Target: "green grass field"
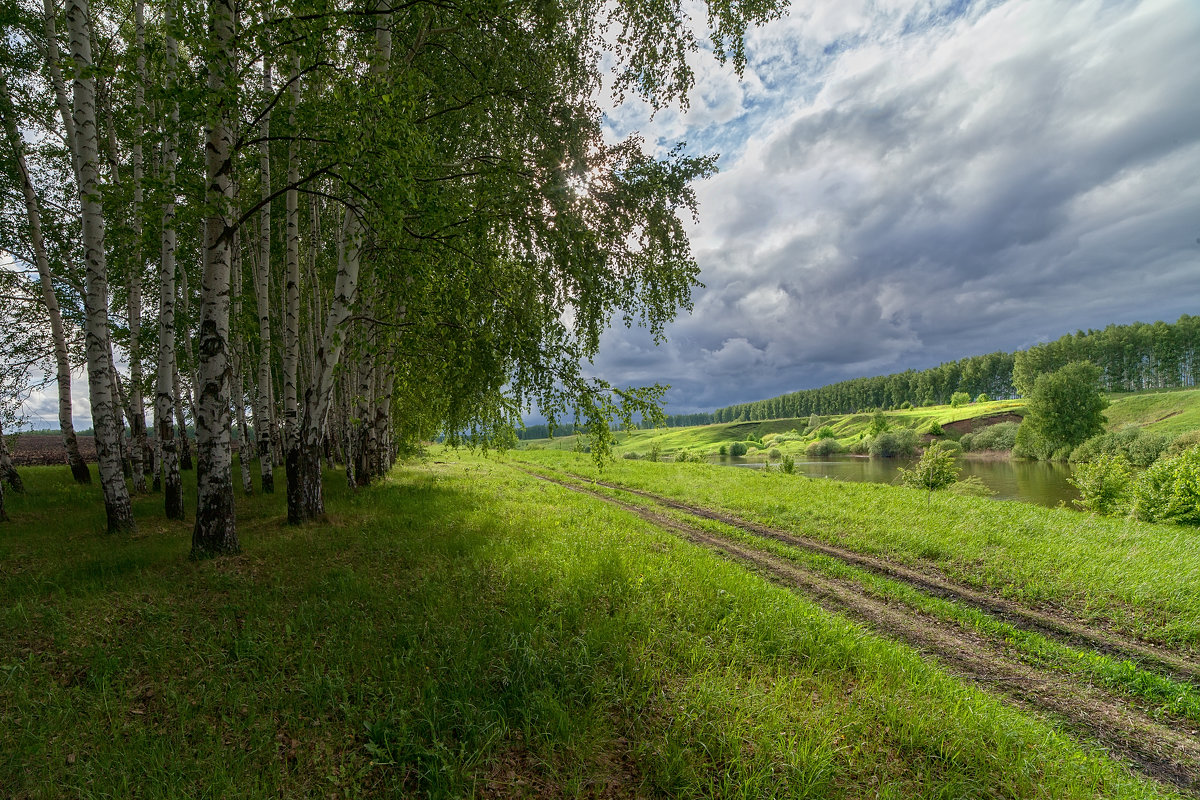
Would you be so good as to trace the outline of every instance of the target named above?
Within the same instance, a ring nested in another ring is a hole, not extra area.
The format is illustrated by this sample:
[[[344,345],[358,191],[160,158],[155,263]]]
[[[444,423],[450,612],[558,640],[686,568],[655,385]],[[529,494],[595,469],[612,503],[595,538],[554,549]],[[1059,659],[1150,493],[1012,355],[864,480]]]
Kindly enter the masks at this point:
[[[238,498],[243,555],[199,564],[187,561],[190,528],[162,520],[155,497],[137,501],[138,533],[106,537],[96,489],[70,486],[62,469],[25,469],[28,495],[7,498],[13,521],[0,527],[0,793],[7,797],[614,797],[1157,797],[1171,794],[1065,735],[1045,720],[1008,707],[918,656],[626,511],[532,478],[495,459],[437,450],[431,460],[398,468],[386,483],[351,495],[335,473],[328,476],[329,521],[297,528],[284,525],[283,496]],[[702,465],[638,465],[644,482],[656,467],[710,499],[718,495]],[[907,512],[913,504],[904,490],[876,486]],[[998,532],[1017,504],[994,504]],[[1134,531],[1142,556],[1161,542]],[[795,501],[791,489],[776,487],[780,509]],[[1141,580],[1157,583],[1163,577],[1148,569]]]
[[[1084,515],[1075,511],[946,494],[933,495],[903,487],[808,478],[774,471],[733,469],[710,464],[678,464],[617,460],[598,472],[588,455],[569,453],[517,451],[512,458],[590,478],[603,476],[605,480],[709,507],[904,564],[932,566],[953,579],[1030,604],[1062,608],[1081,619],[1101,622],[1133,636],[1193,650],[1200,649],[1200,553],[1195,529]]]

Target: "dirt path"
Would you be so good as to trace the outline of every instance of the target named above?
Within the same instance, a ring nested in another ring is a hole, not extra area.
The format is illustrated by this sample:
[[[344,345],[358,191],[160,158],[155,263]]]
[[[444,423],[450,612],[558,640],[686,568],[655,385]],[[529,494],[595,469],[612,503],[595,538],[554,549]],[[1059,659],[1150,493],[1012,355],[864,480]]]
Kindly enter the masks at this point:
[[[1200,662],[1183,654],[1111,631],[1084,624],[1065,615],[1030,609],[1012,601],[982,592],[951,580],[930,570],[920,570],[843,548],[791,532],[766,526],[726,513],[687,503],[646,491],[601,481],[594,481],[595,485],[629,493],[694,516],[726,524],[747,532],[827,556],[907,584],[925,593],[971,606],[994,616],[1015,627],[1036,632],[1073,646],[1085,647],[1119,658],[1127,659],[1176,679],[1200,685]],[[571,475],[572,480],[589,480]]]
[[[1130,761],[1142,774],[1200,796],[1200,741],[1186,725],[1156,720],[1127,702],[1061,673],[1024,664],[999,642],[963,629],[952,622],[928,616],[902,605],[893,605],[874,596],[855,583],[832,578],[804,568],[788,560],[679,521],[663,513],[621,501],[575,483],[522,469],[532,476],[599,499],[625,509],[662,528],[748,566],[766,578],[804,593],[824,608],[857,619],[884,636],[904,642],[968,679],[1022,708],[1050,713],[1072,730],[1094,740],[1113,753]],[[708,513],[698,514],[756,534],[761,531]],[[609,484],[603,485],[658,500],[657,496]],[[691,507],[662,499],[664,505],[691,513]]]

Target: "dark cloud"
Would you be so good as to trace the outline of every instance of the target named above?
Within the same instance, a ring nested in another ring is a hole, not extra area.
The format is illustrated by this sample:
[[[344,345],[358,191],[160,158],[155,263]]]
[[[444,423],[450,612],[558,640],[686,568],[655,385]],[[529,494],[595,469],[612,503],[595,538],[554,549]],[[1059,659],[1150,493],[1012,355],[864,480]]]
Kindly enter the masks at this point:
[[[1200,7],[1188,0],[1138,4],[1013,2],[982,8],[952,3],[887,10],[853,5],[833,22],[805,6],[752,42],[753,91],[795,84],[802,91],[757,106],[738,123],[750,131],[736,158],[723,163],[723,173],[700,188],[701,220],[692,237],[706,287],[697,293],[694,313],[670,326],[668,347],[655,349],[644,332],[613,331],[596,367],[610,381],[670,382],[670,411],[706,409],[851,377],[927,366],[965,355],[1024,347],[1078,328],[1196,313],[1200,292],[1200,103]],[[690,132],[707,131],[711,118]]]

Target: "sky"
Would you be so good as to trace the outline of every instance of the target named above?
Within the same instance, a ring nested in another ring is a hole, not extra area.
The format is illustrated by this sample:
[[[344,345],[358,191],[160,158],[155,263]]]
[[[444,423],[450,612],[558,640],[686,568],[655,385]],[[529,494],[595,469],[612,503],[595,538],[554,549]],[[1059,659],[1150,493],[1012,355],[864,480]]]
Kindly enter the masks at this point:
[[[785,17],[750,33],[747,68],[741,78],[703,51],[692,60],[698,78],[686,112],[670,108],[653,115],[643,102],[607,108],[607,134],[615,140],[638,131],[662,154],[682,140],[692,153],[720,153],[719,175],[698,185],[699,221],[688,229],[704,287],[694,292],[694,308],[667,327],[667,345],[657,347],[645,329],[612,327],[590,372],[619,385],[669,384],[667,413],[707,410],[855,377],[925,367],[970,355],[1018,349],[1079,329],[1200,313],[1200,1],[1133,2],[856,0],[796,0]],[[34,394],[24,411],[34,427],[57,427],[55,389]],[[91,427],[83,375],[76,377],[76,426]]]
[[[594,374],[619,384],[669,383],[668,414],[706,410],[850,378],[931,366],[964,356],[1022,348],[1080,329],[1200,313],[1200,1],[1147,2],[964,1],[793,2],[787,16],[750,34],[748,67],[741,79],[703,52],[694,61],[698,79],[688,111],[650,112],[644,104],[630,103],[608,110],[608,134],[615,139],[638,129],[663,153],[682,139],[694,153],[720,153],[719,175],[697,186],[701,217],[689,233],[704,287],[694,292],[694,311],[668,326],[668,345],[656,348],[647,331],[616,326],[604,337]]]

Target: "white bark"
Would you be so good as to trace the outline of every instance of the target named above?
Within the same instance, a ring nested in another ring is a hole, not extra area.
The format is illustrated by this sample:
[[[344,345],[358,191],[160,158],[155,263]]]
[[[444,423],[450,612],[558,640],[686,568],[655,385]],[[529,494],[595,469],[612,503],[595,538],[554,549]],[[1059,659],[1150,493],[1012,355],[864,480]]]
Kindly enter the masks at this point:
[[[104,244],[104,221],[100,198],[99,169],[99,143],[95,103],[95,83],[92,74],[91,45],[87,24],[88,0],[68,0],[68,22],[74,71],[73,92],[73,116],[86,269],[85,311],[86,315],[86,343],[90,394],[101,485],[105,501],[108,528],[111,532],[135,528],[128,491],[122,475],[118,439],[118,412],[112,390],[112,365],[109,358],[108,289]]]
[[[299,292],[300,279],[299,246],[300,238],[298,206],[299,158],[297,142],[293,139],[289,144],[287,182],[289,187],[285,193],[286,217],[285,295],[284,300],[283,396],[285,452],[298,445],[298,385],[300,307]],[[299,72],[299,58],[294,56],[289,89],[291,100],[288,128],[295,129],[295,111],[300,99]]]
[[[143,465],[147,442],[142,384],[143,376],[140,348],[140,329],[142,306],[142,272],[145,262],[142,246],[143,228],[142,216],[144,171],[142,140],[145,128],[145,95],[146,73],[144,31],[144,11],[143,0],[135,0],[135,28],[136,72],[134,105],[136,118],[132,156],[134,191],[132,225],[135,242],[134,261],[127,276],[130,376],[129,402],[131,417],[131,444],[134,490],[144,494],[147,490]]]
[[[260,213],[259,254],[255,267],[255,292],[260,344],[257,378],[255,414],[255,435],[263,493],[274,493],[274,484],[271,421],[273,417],[271,361],[270,286],[271,218],[271,181],[269,136],[270,132],[270,110],[264,114],[260,129],[260,179],[262,202]],[[264,58],[263,73],[263,87],[265,95],[270,96],[273,90],[270,63]]]
[[[209,0],[211,62],[208,66],[208,88],[212,104],[206,136],[207,203],[212,211],[206,222],[205,246],[207,255],[201,289],[201,310],[198,353],[197,444],[197,510],[192,549],[193,559],[239,552],[235,521],[230,428],[230,287],[233,234],[230,217],[233,194],[232,171],[233,134],[230,125],[233,86],[234,8],[232,0]]]
[[[179,121],[179,104],[172,101],[163,148],[164,203],[162,209],[160,266],[159,271],[159,337],[155,408],[156,439],[161,452],[160,465],[163,483],[165,514],[170,519],[184,519],[184,514],[178,445],[173,418],[176,405],[178,388],[175,340],[176,264],[175,193],[176,171],[176,133]],[[176,42],[168,32],[165,41],[168,89],[174,89],[176,64]],[[172,24],[171,5],[169,1],[165,7],[165,20],[168,30]]]

